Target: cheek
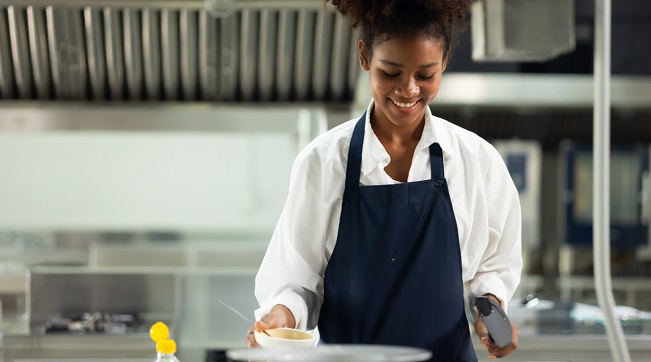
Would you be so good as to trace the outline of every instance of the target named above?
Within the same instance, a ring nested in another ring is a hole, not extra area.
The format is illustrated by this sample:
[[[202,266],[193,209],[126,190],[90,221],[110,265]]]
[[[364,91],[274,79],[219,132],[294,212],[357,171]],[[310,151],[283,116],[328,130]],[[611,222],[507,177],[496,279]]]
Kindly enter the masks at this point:
[[[375,92],[379,94],[386,94],[386,93],[391,91],[392,88],[383,83],[377,83],[375,87]]]
[[[393,86],[391,82],[384,79],[378,76],[375,76],[371,78],[371,87],[373,91],[373,92],[377,93],[382,94],[389,92],[393,89]]]
[[[421,86],[421,91],[428,94],[437,94],[440,88],[441,84],[441,78],[437,79],[437,80],[427,84],[426,86]]]

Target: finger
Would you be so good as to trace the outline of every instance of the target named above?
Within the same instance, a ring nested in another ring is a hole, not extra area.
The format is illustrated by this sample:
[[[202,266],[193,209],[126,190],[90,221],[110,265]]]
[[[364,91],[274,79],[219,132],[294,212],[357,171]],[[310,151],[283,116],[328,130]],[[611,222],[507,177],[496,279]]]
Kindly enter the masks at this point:
[[[266,314],[259,320],[255,322],[255,328],[262,330],[281,327],[279,324],[279,319],[277,314],[272,312]]]
[[[247,347],[252,348],[260,348],[260,346],[257,342],[255,338],[254,331],[253,327],[252,329],[247,330],[247,334],[246,343]]]
[[[515,346],[516,349],[519,341],[519,328],[517,324],[513,323],[511,323],[512,327],[512,339],[513,343]]]
[[[519,328],[516,324],[512,323],[512,331],[513,329],[512,338],[512,343],[507,346],[500,348],[493,342],[489,344],[488,348],[489,352],[489,358],[502,358],[507,356],[516,350],[518,347]]]
[[[519,329],[517,325],[513,323],[512,324],[512,331],[513,329],[512,338],[512,342],[510,345],[500,349],[498,358],[501,358],[506,356],[513,352],[518,348],[519,334]]]
[[[287,326],[287,317],[283,309],[278,307],[274,307],[271,311],[263,316],[256,324],[256,328],[263,330],[271,329],[276,328],[282,328]]]
[[[270,323],[265,323],[265,322],[261,320],[255,322],[254,327],[255,329],[263,331],[264,330],[270,329]]]
[[[491,341],[489,337],[488,331],[486,326],[482,318],[481,317],[476,319],[474,324],[475,330],[476,333],[479,338],[480,343],[487,348]]]

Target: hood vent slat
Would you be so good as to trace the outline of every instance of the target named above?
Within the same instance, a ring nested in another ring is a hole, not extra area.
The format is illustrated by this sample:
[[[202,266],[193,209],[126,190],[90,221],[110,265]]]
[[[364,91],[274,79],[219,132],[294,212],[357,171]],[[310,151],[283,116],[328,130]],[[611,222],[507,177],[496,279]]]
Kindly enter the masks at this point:
[[[295,49],[297,29],[296,24],[297,18],[295,13],[287,10],[282,10],[279,12],[278,29],[277,63],[276,64],[277,90],[278,100],[283,101],[289,100],[291,96],[292,85],[290,81],[294,67],[296,54]]]
[[[233,15],[220,20],[221,50],[221,73],[219,73],[220,85],[220,99],[224,101],[234,101],[236,98],[236,89],[238,81],[238,75],[240,62],[238,58],[239,50],[239,37],[238,26],[239,22],[237,16]]]
[[[179,55],[180,51],[179,46],[178,21],[177,12],[170,9],[163,9],[161,13],[161,23],[162,35],[161,37],[162,51],[163,86],[165,91],[165,98],[168,100],[177,100],[179,97],[179,79],[180,75],[179,66]]]
[[[87,94],[87,61],[86,48],[83,39],[83,28],[82,24],[83,14],[72,9],[47,7],[46,11],[48,21],[50,57],[54,87],[57,99],[84,99]]]
[[[309,25],[315,23],[314,13],[306,10],[299,10],[298,17],[296,50],[295,54],[296,58],[294,78],[295,81],[294,86],[296,98],[299,100],[303,100],[307,99],[310,86],[310,75],[312,70],[311,65],[312,64],[313,52],[311,51],[312,41],[315,37],[314,33],[315,28]]]
[[[90,85],[92,94],[95,100],[101,100],[105,98],[106,76],[106,68],[104,46],[104,42],[102,37],[101,16],[99,10],[86,7],[84,10],[84,23],[86,44],[88,69]]]
[[[142,30],[140,22],[139,12],[132,9],[123,9],[124,46],[126,80],[130,98],[136,100],[141,99],[143,82],[143,62],[141,38]]]
[[[277,47],[276,42],[278,37],[277,30],[277,13],[269,10],[263,10],[260,12],[259,53],[258,61],[259,81],[259,97],[261,101],[268,101],[272,100],[273,93],[275,67],[277,59],[276,54]]]
[[[239,74],[240,78],[241,96],[244,101],[252,101],[254,94],[256,75],[257,55],[258,32],[257,11],[245,9],[241,13],[241,42],[240,53],[241,65]]]
[[[37,98],[43,100],[47,99],[50,87],[50,70],[48,63],[47,38],[38,36],[45,33],[45,19],[43,11],[35,10],[33,6],[27,7],[27,15],[29,42],[31,55],[33,76],[37,94]]]
[[[14,6],[8,7],[9,34],[11,41],[11,51],[13,55],[13,66],[15,74],[15,78],[19,99],[30,99],[30,86],[32,79],[31,70],[29,66],[29,51],[26,31],[25,14]]]
[[[13,88],[14,82],[10,44],[11,44],[9,33],[8,21],[6,17],[6,12],[2,11],[0,14],[0,96],[4,99],[13,98],[14,89]]]
[[[124,79],[124,63],[121,24],[118,11],[110,8],[103,8],[104,22],[104,30],[106,53],[106,63],[108,83],[112,100],[118,100],[123,97]]]
[[[199,59],[199,71],[201,75],[199,78],[200,88],[205,100],[215,100],[219,98],[219,61],[218,57],[219,51],[219,35],[217,29],[217,24],[208,13],[203,12],[199,16]]]
[[[147,99],[153,100],[160,99],[161,75],[162,74],[160,57],[161,51],[160,34],[158,30],[160,27],[160,18],[158,12],[150,9],[144,9],[142,13],[143,54],[144,77]]]

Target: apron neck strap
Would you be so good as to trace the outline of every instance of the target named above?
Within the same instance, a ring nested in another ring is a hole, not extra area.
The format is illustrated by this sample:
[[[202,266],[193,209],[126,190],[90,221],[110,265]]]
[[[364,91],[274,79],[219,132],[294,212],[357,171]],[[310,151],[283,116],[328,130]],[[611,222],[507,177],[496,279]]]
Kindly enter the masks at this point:
[[[356,199],[359,184],[361,169],[361,161],[363,142],[365,130],[366,116],[366,110],[358,121],[354,129],[349,148],[346,172],[346,180],[344,196],[352,197]]]
[[[445,178],[442,152],[442,148],[440,147],[439,143],[434,143],[429,146],[430,153],[431,175],[432,179],[436,180],[440,180]]]
[[[356,198],[360,179],[362,150],[365,131],[366,119],[366,111],[357,122],[354,129],[349,148],[346,172],[346,179],[344,195],[350,197]],[[431,174],[432,180],[444,179],[444,170],[442,150],[438,143],[434,143],[429,146],[430,154]]]

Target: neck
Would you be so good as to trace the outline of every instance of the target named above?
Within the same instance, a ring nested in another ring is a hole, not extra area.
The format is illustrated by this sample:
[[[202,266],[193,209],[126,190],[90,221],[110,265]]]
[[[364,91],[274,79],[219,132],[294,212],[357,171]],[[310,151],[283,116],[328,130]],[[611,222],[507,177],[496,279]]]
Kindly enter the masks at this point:
[[[371,125],[374,132],[380,141],[384,144],[388,143],[393,144],[411,144],[420,140],[424,127],[425,122],[424,119],[425,115],[423,114],[419,122],[403,126],[398,126],[387,119],[383,120],[375,116],[375,112],[372,110],[371,117]]]

